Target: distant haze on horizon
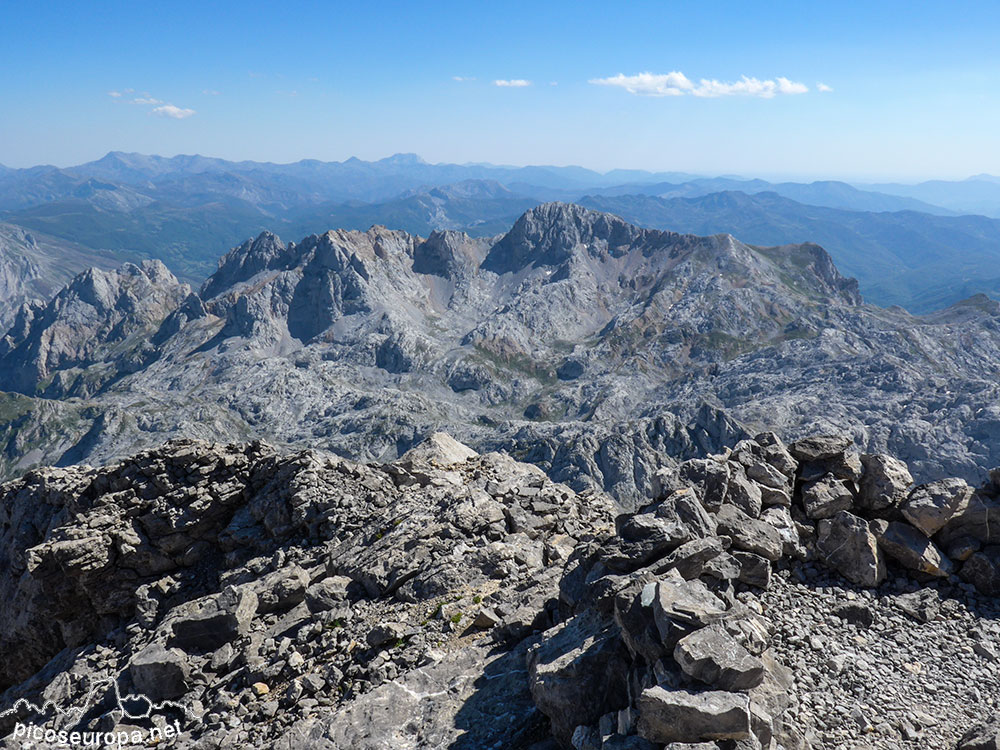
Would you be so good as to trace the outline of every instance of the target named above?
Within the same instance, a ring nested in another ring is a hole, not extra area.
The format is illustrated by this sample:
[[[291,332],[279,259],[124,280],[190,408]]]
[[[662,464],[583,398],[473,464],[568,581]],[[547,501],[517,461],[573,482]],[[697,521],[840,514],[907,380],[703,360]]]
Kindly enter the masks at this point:
[[[615,171],[626,171],[647,172],[652,175],[673,172],[687,174],[695,178],[722,178],[751,181],[756,180],[798,182],[805,183],[831,181],[841,181],[863,187],[867,184],[876,185],[883,182],[897,182],[901,184],[914,184],[936,180],[953,181],[969,180],[979,178],[1000,179],[996,176],[984,173],[951,176],[927,175],[918,177],[910,175],[879,175],[818,174],[764,172],[740,174],[729,172],[718,173],[707,170],[673,168],[668,165],[659,167],[624,165],[602,168],[576,163],[559,164],[549,163],[527,164],[495,163],[481,160],[460,162],[446,159],[435,161],[425,159],[419,154],[412,154],[431,166],[444,166],[448,165],[519,169],[527,167],[556,168],[579,168],[589,170],[603,175]],[[342,158],[320,159],[311,156],[285,161],[261,158],[230,158],[213,154],[164,154],[146,153],[138,155],[168,159],[186,157],[200,157],[237,163],[244,162],[267,164],[290,165],[302,162],[315,161],[326,163],[341,163],[354,159],[371,162],[390,159],[404,152],[395,152],[364,159],[354,154]],[[20,166],[0,161],[0,166],[17,169],[47,166],[63,169],[69,169],[93,162],[115,153],[137,154],[119,149],[113,149],[80,162],[59,164],[47,163],[29,164]]]
[[[7,5],[2,12],[0,164],[17,168],[46,164],[65,167],[99,159],[110,150],[164,155],[199,154],[235,161],[376,160],[400,152],[418,154],[431,163],[578,166],[598,171],[633,169],[782,180],[917,181],[1000,173],[1000,46],[1000,4],[981,2],[924,4],[844,2],[828,8],[774,1],[765,7],[729,1],[686,5],[639,1],[623,6],[565,0],[543,4],[514,2],[498,6],[445,2],[426,7],[396,1],[365,9],[348,3],[289,2],[279,10],[264,2],[172,3],[170,14],[146,4],[60,2]]]

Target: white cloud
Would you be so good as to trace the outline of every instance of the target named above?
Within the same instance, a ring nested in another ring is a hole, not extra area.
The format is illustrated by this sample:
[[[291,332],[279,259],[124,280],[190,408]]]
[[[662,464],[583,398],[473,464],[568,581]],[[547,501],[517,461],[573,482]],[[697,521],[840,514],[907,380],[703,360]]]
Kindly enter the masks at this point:
[[[111,91],[107,92],[107,95],[113,98],[118,98],[122,97],[122,93],[118,91]]]
[[[502,79],[494,81],[494,85],[500,87],[507,87],[518,88],[531,86],[531,81],[520,79],[513,79],[505,80]]]
[[[600,79],[592,79],[588,82],[595,85],[613,86],[623,88],[630,93],[645,96],[680,96],[690,92],[695,86],[682,72],[674,71],[666,74],[654,74],[646,72],[631,76],[626,76],[620,73],[616,76]]]
[[[635,95],[656,97],[689,95],[705,98],[711,98],[727,96],[751,96],[763,98],[772,98],[778,94],[790,95],[808,93],[808,86],[784,77],[763,80],[743,75],[739,81],[725,82],[712,79],[702,79],[696,84],[679,71],[674,71],[665,74],[656,74],[645,72],[630,76],[622,74],[606,78],[592,79],[588,82],[594,85],[612,86],[622,88]]]
[[[816,87],[819,92],[832,92],[834,88],[824,83],[818,81]]]
[[[134,98],[133,101],[134,103],[142,105],[159,105],[164,103],[160,100],[149,97]]]
[[[201,92],[205,95],[212,96],[218,96],[222,93],[216,90],[209,89],[206,89]]]
[[[175,119],[184,119],[192,116],[197,113],[192,109],[179,108],[171,104],[167,104],[153,108],[152,113],[160,116]]]
[[[452,77],[452,80],[459,82],[467,82],[476,81],[476,77],[458,76],[457,75]]]

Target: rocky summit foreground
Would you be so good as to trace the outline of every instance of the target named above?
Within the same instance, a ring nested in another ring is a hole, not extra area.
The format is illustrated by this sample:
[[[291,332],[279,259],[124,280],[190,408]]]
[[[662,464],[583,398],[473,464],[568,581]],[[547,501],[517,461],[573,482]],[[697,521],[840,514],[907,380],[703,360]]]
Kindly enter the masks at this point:
[[[874,748],[996,749],[1000,740],[1000,472],[978,489],[947,477],[915,488],[907,466],[888,455],[854,453],[848,437],[813,437],[786,445],[770,432],[714,455],[659,469],[647,490],[655,500],[621,515],[604,493],[577,493],[501,453],[479,454],[438,433],[393,463],[369,466],[311,450],[286,455],[260,443],[225,445],[179,440],[99,469],[82,466],[36,470],[0,488],[0,654],[0,729],[6,747],[32,747],[31,732],[115,733],[184,748],[531,748],[712,750]]]

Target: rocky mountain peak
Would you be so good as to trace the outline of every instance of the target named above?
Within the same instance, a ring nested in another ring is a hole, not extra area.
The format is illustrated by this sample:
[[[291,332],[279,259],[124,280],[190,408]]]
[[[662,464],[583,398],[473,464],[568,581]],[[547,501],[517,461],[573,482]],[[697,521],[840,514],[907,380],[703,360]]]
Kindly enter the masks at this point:
[[[149,339],[164,319],[184,301],[191,291],[189,285],[183,284],[158,260],[147,260],[138,265],[129,262],[113,272],[92,268],[80,274],[42,309],[33,309],[31,315],[19,316],[17,325],[8,332],[0,365],[0,387],[6,390],[29,394],[41,391],[53,395],[90,393],[122,372],[140,367],[153,352]],[[93,366],[109,357],[115,362],[102,372],[77,382],[80,369]]]
[[[516,273],[530,265],[536,268],[544,266],[558,266],[568,260],[574,252],[582,248],[593,254],[614,253],[619,249],[634,246],[637,242],[656,241],[663,237],[669,237],[670,233],[641,229],[613,215],[590,210],[574,204],[553,202],[543,204],[524,213],[505,236],[494,245],[483,264],[483,268],[497,273]]]
[[[472,239],[466,233],[450,230],[432,232],[426,240],[416,245],[414,249],[413,268],[414,273],[434,275],[449,278],[464,274],[473,273],[478,269],[485,256],[483,243]]]
[[[283,243],[278,236],[268,231],[264,231],[257,238],[247,241],[230,251],[220,259],[218,270],[202,285],[201,294],[203,298],[209,299],[241,282],[246,281],[264,270],[283,268],[287,263],[290,248]]]

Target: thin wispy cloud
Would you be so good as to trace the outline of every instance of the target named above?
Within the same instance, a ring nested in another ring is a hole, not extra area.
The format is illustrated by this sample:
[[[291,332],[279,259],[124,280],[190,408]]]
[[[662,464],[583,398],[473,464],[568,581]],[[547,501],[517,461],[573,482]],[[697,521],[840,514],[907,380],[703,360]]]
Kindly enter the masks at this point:
[[[218,96],[222,93],[216,90],[214,90],[210,89],[206,89],[202,91],[203,94],[209,96]]]
[[[521,88],[531,86],[531,81],[523,79],[507,79],[509,80],[500,79],[494,81],[494,85],[500,87]]]
[[[180,120],[188,118],[196,114],[194,109],[180,107],[152,96],[149,92],[143,91],[132,97],[136,93],[135,89],[129,88],[127,89],[107,91],[108,96],[118,101],[124,101],[147,109],[149,114],[172,119]],[[206,90],[202,93],[217,95],[219,93]],[[126,95],[133,98],[124,99]]]
[[[471,82],[476,80],[476,77],[460,76],[452,76],[452,80],[459,82]]]
[[[590,79],[589,84],[622,88],[633,95],[655,97],[680,96],[693,96],[703,98],[713,98],[729,96],[747,96],[763,98],[772,98],[778,95],[792,95],[808,93],[809,89],[806,85],[783,77],[762,80],[754,77],[742,76],[739,80],[727,82],[714,79],[700,79],[697,84],[680,71],[674,71],[664,74],[657,74],[646,72],[628,76],[620,73],[613,77]]]
[[[156,107],[152,110],[152,114],[173,119],[185,119],[196,114],[196,110],[185,108],[179,108],[172,104],[166,104],[161,106]]]
[[[816,87],[819,92],[832,92],[834,88],[824,83],[818,81]]]

